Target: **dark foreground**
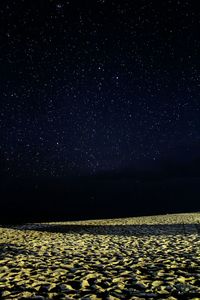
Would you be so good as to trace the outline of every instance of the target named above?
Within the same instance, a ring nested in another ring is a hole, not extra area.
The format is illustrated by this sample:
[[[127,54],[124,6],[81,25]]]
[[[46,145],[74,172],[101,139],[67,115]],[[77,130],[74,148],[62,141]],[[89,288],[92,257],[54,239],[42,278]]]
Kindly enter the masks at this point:
[[[2,299],[108,299],[112,300],[123,299],[166,299],[170,300],[181,299],[200,299],[200,213],[180,214],[146,217],[88,221],[27,224],[18,226],[0,227],[0,291]]]

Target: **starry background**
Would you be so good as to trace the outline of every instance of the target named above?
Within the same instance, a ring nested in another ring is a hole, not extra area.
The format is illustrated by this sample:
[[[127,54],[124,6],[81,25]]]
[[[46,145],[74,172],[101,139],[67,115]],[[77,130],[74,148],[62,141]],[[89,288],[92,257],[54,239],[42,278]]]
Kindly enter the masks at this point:
[[[158,177],[200,177],[200,102],[199,98],[200,78],[199,67],[200,51],[199,28],[200,13],[196,1],[186,1],[172,0],[156,2],[147,0],[124,1],[106,0],[81,1],[71,0],[46,0],[22,1],[8,0],[0,3],[0,172],[3,184],[18,178],[68,178],[84,176],[95,176],[106,177],[118,174],[121,178],[127,177],[142,178],[156,173]]]

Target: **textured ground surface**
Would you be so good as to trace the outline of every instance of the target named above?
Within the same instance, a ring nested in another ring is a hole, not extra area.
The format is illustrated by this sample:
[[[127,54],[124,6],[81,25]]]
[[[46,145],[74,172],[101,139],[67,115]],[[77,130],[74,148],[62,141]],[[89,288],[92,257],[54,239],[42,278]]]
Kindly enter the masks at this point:
[[[114,300],[121,299],[200,299],[200,214],[184,214],[134,218],[107,220],[56,223],[28,224],[21,226],[0,227],[0,298],[5,299],[106,299]]]

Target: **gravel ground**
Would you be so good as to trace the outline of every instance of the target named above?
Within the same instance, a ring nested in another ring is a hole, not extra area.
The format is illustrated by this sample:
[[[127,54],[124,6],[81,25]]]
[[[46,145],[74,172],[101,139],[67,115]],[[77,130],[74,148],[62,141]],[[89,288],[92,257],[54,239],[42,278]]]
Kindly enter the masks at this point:
[[[52,299],[106,299],[110,300],[125,299],[166,299],[170,300],[181,299],[200,299],[200,213],[180,214],[146,217],[70,222],[26,224],[19,226],[0,227],[0,299],[33,299],[37,300]]]

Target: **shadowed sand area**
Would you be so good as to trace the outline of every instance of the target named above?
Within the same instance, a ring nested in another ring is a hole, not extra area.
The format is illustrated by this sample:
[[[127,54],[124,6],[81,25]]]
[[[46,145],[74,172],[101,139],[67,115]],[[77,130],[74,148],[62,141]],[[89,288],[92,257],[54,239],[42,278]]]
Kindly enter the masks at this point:
[[[26,224],[15,226],[0,226],[0,294],[2,299],[108,299],[112,300],[123,299],[200,299],[200,213],[182,214],[114,219]]]

